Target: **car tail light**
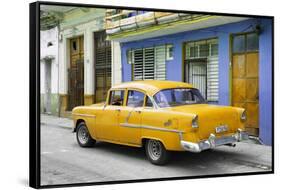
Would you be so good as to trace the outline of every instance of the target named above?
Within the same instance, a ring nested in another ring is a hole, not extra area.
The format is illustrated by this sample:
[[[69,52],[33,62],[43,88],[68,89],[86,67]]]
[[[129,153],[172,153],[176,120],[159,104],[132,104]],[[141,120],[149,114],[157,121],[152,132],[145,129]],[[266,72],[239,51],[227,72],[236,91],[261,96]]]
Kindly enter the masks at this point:
[[[241,115],[241,119],[240,117],[241,121],[246,121],[246,114],[245,109]]]
[[[193,118],[192,123],[192,128],[198,128],[199,127],[198,122],[198,116],[197,115]]]

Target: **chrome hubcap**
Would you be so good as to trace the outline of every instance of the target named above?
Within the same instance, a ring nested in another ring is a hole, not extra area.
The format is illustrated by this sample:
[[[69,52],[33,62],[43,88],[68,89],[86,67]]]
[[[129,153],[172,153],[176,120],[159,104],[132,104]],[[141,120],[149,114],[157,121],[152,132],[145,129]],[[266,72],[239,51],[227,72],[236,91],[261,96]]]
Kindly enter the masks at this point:
[[[148,153],[150,157],[154,160],[158,160],[160,157],[162,152],[160,143],[159,141],[151,140],[148,143]]]
[[[81,144],[86,144],[89,138],[89,135],[87,129],[86,130],[85,126],[82,127],[81,126],[78,132],[78,138]]]

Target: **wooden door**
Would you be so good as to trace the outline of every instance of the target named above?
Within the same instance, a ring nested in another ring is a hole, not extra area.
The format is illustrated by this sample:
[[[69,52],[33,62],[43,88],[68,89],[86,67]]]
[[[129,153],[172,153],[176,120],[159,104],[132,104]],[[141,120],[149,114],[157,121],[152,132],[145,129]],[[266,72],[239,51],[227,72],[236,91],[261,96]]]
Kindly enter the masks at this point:
[[[68,70],[68,100],[68,110],[72,110],[74,107],[85,104],[84,103],[84,41],[83,36],[79,36],[81,37],[77,37],[70,40],[70,66]]]
[[[95,56],[95,102],[100,102],[105,101],[107,93],[107,92],[111,87],[111,45],[110,41],[106,41],[106,35],[105,31],[100,31],[102,32],[94,32]]]
[[[259,55],[257,47],[253,50],[247,48],[249,42],[248,35],[250,34],[246,34],[243,36],[237,36],[240,38],[239,41],[245,43],[244,51],[236,52],[233,53],[232,60],[232,102],[233,106],[242,107],[246,109],[246,114],[247,118],[246,125],[246,129],[251,135],[258,136],[259,134]],[[244,49],[241,45],[240,48]]]

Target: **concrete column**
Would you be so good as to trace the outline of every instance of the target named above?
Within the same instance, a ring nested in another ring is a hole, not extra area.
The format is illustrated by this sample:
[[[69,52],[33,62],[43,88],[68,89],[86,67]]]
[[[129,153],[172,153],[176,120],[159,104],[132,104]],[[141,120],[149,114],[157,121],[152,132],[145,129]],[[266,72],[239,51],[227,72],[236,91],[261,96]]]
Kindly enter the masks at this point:
[[[94,69],[93,52],[93,33],[90,28],[87,28],[84,33],[84,104],[87,105],[92,104],[94,99],[94,83],[95,83],[94,79],[93,67]]]
[[[116,84],[118,84],[122,82],[122,72],[121,55],[121,49],[120,44],[121,43],[112,41],[111,43],[112,53],[112,86]]]
[[[62,41],[60,42],[59,43],[59,77],[58,77],[60,82],[59,83],[59,94],[67,94],[68,87],[67,84],[67,72],[69,57],[69,52],[68,43],[69,43],[67,38],[63,37]]]
[[[59,116],[66,117],[67,117],[66,111],[68,106],[67,100],[68,96],[67,97],[68,91],[68,83],[67,79],[68,79],[67,73],[69,58],[69,44],[68,37],[67,39],[62,33],[58,35],[63,35],[59,39],[59,44],[58,63],[58,68],[59,70],[58,75],[59,84],[58,82],[59,88],[59,101],[58,112]]]
[[[90,29],[87,29],[84,34],[85,34],[84,37],[84,94],[86,95],[90,95],[94,94],[93,85],[94,81],[93,72],[93,34]]]

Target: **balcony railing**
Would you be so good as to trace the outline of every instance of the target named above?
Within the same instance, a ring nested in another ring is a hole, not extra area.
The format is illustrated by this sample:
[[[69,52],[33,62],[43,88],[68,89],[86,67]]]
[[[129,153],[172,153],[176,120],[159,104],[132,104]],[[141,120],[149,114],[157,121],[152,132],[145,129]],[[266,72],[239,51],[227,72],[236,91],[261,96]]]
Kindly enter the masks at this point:
[[[183,20],[195,20],[203,17],[210,16],[208,15],[192,14],[182,13],[160,12],[143,11],[129,10],[125,10],[107,9],[106,14],[105,22],[106,26],[106,32],[110,35],[119,33],[123,31],[134,30],[134,29],[143,28],[155,25],[159,25],[172,22],[175,22]]]

